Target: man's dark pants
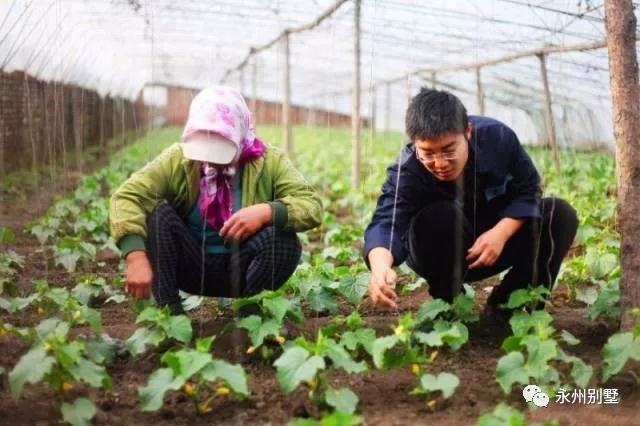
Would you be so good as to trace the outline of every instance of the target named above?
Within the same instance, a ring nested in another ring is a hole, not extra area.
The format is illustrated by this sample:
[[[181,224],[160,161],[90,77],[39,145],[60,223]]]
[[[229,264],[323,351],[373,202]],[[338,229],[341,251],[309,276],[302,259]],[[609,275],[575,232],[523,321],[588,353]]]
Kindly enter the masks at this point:
[[[463,283],[477,281],[509,269],[499,286],[495,287],[487,302],[494,306],[506,302],[513,291],[530,286],[544,285],[551,290],[559,271],[560,266],[574,239],[578,225],[577,212],[565,201],[558,198],[543,198],[540,207],[542,218],[526,218],[524,224],[507,242],[498,260],[493,266],[468,269],[467,252],[474,242],[473,219],[466,217],[462,209],[452,201],[440,201],[427,206],[413,218],[405,240],[409,252],[407,263],[414,271],[427,280],[431,296],[450,302],[461,290]],[[476,218],[477,226],[476,237],[492,227],[501,219],[497,213],[490,212],[481,218]]]

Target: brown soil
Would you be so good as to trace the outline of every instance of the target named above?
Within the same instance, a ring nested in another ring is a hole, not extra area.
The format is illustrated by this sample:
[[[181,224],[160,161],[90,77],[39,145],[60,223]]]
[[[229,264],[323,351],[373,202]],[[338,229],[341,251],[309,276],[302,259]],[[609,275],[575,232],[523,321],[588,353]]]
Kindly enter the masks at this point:
[[[169,393],[163,409],[152,413],[140,412],[136,388],[145,384],[149,376],[160,364],[158,354],[150,353],[137,358],[121,358],[108,368],[114,387],[110,392],[83,388],[73,389],[70,396],[89,395],[99,408],[94,424],[146,425],[191,424],[284,424],[293,417],[316,412],[307,399],[307,389],[301,387],[291,395],[283,395],[277,382],[274,369],[255,354],[250,356],[244,354],[248,345],[246,336],[240,331],[221,335],[214,343],[216,355],[241,364],[250,375],[251,398],[241,401],[231,397],[219,401],[211,414],[201,417],[196,416],[191,402],[179,393]],[[474,425],[480,415],[491,410],[504,396],[495,380],[496,363],[502,354],[500,337],[480,322],[470,326],[470,341],[457,352],[440,355],[433,368],[433,372],[450,371],[460,378],[461,385],[448,401],[439,400],[434,410],[427,408],[424,398],[409,394],[416,384],[416,379],[408,370],[370,371],[358,375],[336,374],[330,377],[330,382],[350,387],[360,398],[358,411],[364,417],[366,425]],[[530,413],[530,420],[558,418],[565,425],[637,425],[640,412],[640,392],[628,369],[605,384],[592,381],[591,387],[618,388],[622,399],[620,405],[564,405],[554,404]],[[570,350],[595,367],[596,377],[600,377],[601,349],[608,336],[616,330],[616,325],[610,322],[591,322],[584,317],[584,308],[566,305],[566,292],[562,288],[555,291],[549,311],[554,316],[556,329],[566,329],[583,342]],[[10,396],[6,375],[0,381],[0,424],[23,425],[46,425],[59,423],[60,416],[55,395],[43,385],[27,385],[21,399],[15,400]],[[19,285],[24,290],[31,289],[33,279],[45,278],[53,285],[74,285],[74,277],[52,266],[50,255],[39,251],[37,240],[17,232],[17,241],[9,247],[26,257],[26,267],[21,273]],[[116,338],[126,338],[136,329],[132,305],[126,302],[118,305],[110,304],[100,308],[106,333]],[[366,302],[361,310],[368,324],[383,332],[405,311],[416,308],[427,295],[424,289],[403,298],[397,311],[391,312],[377,309]],[[228,311],[218,311],[213,303],[209,301],[192,314],[196,335],[219,334],[232,318]],[[6,336],[0,339],[0,365],[10,370],[27,348],[21,340]],[[39,211],[26,211],[22,206],[3,206],[2,220],[9,216],[22,219],[3,223],[19,230],[26,220],[36,217]],[[118,274],[118,260],[107,256],[102,263],[81,267],[76,275],[92,271],[111,277]],[[2,320],[21,325],[35,324],[42,319],[35,311],[28,311],[22,314],[9,316],[3,313]],[[310,314],[303,332],[311,334],[329,318]],[[528,410],[518,391],[505,398],[509,404],[523,410]],[[476,286],[478,309],[482,307],[486,297],[482,287],[492,284],[489,280]]]

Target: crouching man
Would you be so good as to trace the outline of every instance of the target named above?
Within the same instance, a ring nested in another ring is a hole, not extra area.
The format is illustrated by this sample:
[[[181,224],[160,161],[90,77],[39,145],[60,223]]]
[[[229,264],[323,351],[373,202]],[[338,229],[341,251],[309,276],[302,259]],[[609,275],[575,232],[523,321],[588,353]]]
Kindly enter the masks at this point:
[[[451,93],[423,88],[411,101],[406,114],[406,133],[410,140],[397,160],[390,166],[371,222],[365,232],[364,258],[371,271],[369,295],[375,304],[392,308],[396,306],[397,296],[393,288],[397,276],[391,267],[406,261],[409,267],[428,281],[430,296],[451,302],[461,290],[462,284],[483,279],[508,269],[499,286],[495,287],[489,297],[484,313],[501,326],[507,327],[510,313],[498,307],[507,301],[512,291],[532,285],[543,285],[551,289],[577,231],[578,221],[575,210],[564,200],[557,198],[541,198],[540,177],[534,165],[511,128],[492,118],[468,115],[461,101]]]

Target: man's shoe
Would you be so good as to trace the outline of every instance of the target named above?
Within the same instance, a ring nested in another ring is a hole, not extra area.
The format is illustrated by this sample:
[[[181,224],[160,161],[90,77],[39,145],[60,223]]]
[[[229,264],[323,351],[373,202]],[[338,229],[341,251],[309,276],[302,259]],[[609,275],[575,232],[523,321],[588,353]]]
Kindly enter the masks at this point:
[[[508,309],[504,309],[492,304],[487,303],[485,306],[483,316],[487,323],[493,326],[502,332],[506,334],[511,334],[511,329],[509,321],[511,317],[513,311]]]
[[[182,302],[183,301],[179,301],[174,303],[169,304],[169,307],[170,315],[175,316],[182,315],[186,315],[186,313],[183,307]]]

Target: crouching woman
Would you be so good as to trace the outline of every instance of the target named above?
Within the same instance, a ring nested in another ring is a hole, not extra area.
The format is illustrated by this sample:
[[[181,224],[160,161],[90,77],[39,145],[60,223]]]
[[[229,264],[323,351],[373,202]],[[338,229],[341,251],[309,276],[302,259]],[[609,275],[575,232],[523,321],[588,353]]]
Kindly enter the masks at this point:
[[[168,306],[173,314],[183,313],[179,290],[194,294],[223,297],[243,297],[267,289],[276,290],[293,274],[301,256],[301,245],[295,233],[314,228],[320,224],[323,212],[319,196],[281,151],[264,144],[255,134],[252,116],[240,92],[228,87],[218,86],[204,89],[193,99],[181,141],[167,148],[156,158],[124,182],[112,196],[109,211],[111,234],[126,260],[126,289],[134,298],[148,298],[151,294],[159,306]]]

